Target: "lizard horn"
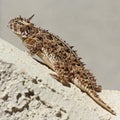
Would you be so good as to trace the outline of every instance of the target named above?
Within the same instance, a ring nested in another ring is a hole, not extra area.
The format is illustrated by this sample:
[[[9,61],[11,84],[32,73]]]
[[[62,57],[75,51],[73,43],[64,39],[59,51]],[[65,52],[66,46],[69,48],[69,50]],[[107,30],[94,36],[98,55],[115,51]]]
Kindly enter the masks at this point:
[[[29,22],[34,16],[34,14],[27,19]]]

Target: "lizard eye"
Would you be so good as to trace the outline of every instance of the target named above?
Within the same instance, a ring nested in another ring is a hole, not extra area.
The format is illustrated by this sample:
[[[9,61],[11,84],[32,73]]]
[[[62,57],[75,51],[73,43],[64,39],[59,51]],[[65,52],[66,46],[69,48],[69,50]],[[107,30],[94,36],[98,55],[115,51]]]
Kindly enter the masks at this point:
[[[16,23],[21,24],[19,25],[24,25],[22,21],[16,21]]]

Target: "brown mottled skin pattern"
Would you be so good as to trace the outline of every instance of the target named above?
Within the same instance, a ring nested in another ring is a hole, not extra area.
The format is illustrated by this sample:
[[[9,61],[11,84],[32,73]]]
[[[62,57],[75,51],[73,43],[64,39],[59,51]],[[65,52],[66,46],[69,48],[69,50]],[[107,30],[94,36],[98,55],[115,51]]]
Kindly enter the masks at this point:
[[[81,62],[81,58],[78,57],[76,53],[77,52],[72,49],[72,46],[70,46],[64,41],[63,41],[58,37],[50,33],[46,30],[44,30],[41,28],[37,28],[34,24],[30,23],[30,21],[34,15],[27,19],[20,17],[13,19],[9,22],[9,26],[12,31],[20,37],[25,45],[28,49],[31,55],[37,54],[42,60],[43,58],[44,62],[57,74],[51,74],[52,78],[53,77],[64,85],[70,87],[70,83],[72,83],[76,85],[81,91],[85,92],[97,103],[102,107],[114,115],[116,115],[116,113],[105,103],[101,100],[97,94],[97,92],[101,92],[101,86],[96,84],[96,80],[92,73],[83,66],[85,65]]]

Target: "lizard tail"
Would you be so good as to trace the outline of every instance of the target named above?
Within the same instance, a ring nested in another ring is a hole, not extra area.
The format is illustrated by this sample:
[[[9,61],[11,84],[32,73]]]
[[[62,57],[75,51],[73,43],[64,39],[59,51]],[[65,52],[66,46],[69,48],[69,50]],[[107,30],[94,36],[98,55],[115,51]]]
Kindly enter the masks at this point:
[[[110,107],[100,98],[99,97],[96,93],[96,92],[92,90],[88,90],[87,93],[95,102],[105,109],[109,112],[114,115],[116,115],[115,111],[111,109],[113,108]]]
[[[81,85],[79,81],[76,79],[74,79],[73,84],[75,84],[79,89],[80,87],[80,90],[86,93],[98,104],[103,108],[109,112],[114,115],[116,115],[115,111],[113,110],[112,109],[112,108],[107,105],[97,94],[95,90],[89,89],[88,90],[87,86]]]

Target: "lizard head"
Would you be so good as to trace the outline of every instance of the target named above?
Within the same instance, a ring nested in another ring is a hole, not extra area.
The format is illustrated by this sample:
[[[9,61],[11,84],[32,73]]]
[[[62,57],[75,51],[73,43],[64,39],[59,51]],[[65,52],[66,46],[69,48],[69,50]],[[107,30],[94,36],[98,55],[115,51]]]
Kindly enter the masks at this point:
[[[30,20],[34,17],[34,13],[32,16],[27,19],[23,18],[20,16],[9,21],[8,26],[15,34],[22,38],[27,38],[30,31],[34,25],[31,23],[30,24]]]

